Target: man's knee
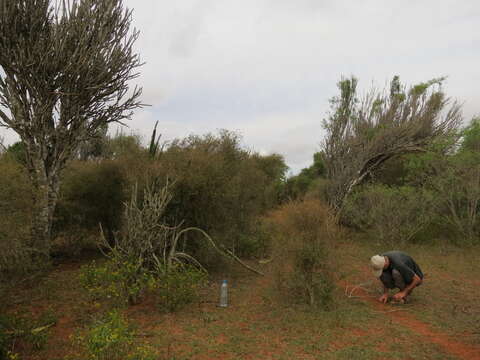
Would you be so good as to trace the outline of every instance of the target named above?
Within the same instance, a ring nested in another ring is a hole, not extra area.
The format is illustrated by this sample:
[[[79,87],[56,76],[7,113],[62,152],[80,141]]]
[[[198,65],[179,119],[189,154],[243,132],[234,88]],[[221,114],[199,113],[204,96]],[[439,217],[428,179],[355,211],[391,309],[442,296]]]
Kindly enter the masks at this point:
[[[403,278],[403,277],[399,271],[395,269],[393,269],[392,272],[392,276],[394,281],[395,287],[399,288],[401,290],[405,289],[406,286],[405,281]]]
[[[385,272],[381,275],[380,280],[383,283],[384,287],[389,289],[393,289],[395,288],[395,284],[393,279],[391,275],[386,272]]]

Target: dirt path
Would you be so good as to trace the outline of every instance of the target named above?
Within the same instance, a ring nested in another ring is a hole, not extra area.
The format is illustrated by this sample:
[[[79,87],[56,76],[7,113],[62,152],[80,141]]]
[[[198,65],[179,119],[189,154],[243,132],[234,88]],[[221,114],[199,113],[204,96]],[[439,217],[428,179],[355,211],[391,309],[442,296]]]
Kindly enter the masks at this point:
[[[472,360],[480,360],[480,346],[474,346],[457,341],[450,336],[433,329],[425,323],[415,318],[412,314],[402,310],[401,305],[392,309],[392,306],[385,305],[380,303],[373,297],[362,287],[357,287],[351,294],[359,297],[364,301],[369,303],[377,312],[381,312],[390,318],[393,322],[398,323],[413,333],[432,343],[439,345],[446,353],[458,357],[459,359]]]

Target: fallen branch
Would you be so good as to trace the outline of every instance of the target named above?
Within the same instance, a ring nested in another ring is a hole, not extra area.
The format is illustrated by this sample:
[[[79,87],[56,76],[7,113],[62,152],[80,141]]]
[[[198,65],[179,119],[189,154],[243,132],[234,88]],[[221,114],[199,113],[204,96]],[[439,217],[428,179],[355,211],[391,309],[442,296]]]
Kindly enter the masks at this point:
[[[233,259],[241,265],[247,269],[259,275],[264,275],[264,273],[260,272],[260,271],[253,268],[243,262],[229,250],[225,248],[224,249],[225,253],[227,254]]]
[[[6,331],[6,334],[15,336],[16,337],[25,335],[29,333],[33,335],[40,333],[48,329],[56,324],[56,322],[52,322],[52,323],[36,328],[29,330],[16,330]]]
[[[204,236],[208,241],[213,248],[220,254],[231,258],[245,268],[259,275],[265,275],[261,271],[257,270],[246,264],[241,260],[231,251],[222,246],[222,248],[219,248],[213,240],[206,232],[199,228],[193,227],[192,227],[184,229],[177,235],[181,235],[183,232],[192,231],[197,231],[204,235]]]

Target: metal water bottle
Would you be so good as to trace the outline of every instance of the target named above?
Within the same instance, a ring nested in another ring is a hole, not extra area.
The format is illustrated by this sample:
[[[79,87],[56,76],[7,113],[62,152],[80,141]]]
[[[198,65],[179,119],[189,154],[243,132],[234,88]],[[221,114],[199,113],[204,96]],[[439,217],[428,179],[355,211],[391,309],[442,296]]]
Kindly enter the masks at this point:
[[[219,306],[222,307],[227,307],[228,305],[228,289],[227,280],[223,280],[220,290],[220,301]]]

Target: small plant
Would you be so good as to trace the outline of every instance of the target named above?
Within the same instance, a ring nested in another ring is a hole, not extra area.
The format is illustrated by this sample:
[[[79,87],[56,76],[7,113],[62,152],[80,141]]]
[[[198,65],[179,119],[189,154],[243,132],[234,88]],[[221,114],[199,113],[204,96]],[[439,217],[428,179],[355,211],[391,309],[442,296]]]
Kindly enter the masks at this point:
[[[179,266],[174,266],[167,272],[160,276],[154,287],[160,299],[160,307],[165,310],[170,311],[175,311],[185,305],[194,301],[198,295],[198,289],[205,284],[207,276],[206,272],[192,266],[187,265],[183,266],[177,265]]]
[[[75,342],[81,347],[84,354],[83,358],[87,360],[153,360],[158,358],[156,353],[149,347],[145,345],[135,345],[135,332],[128,323],[126,319],[117,311],[112,311],[103,318],[94,323],[87,331],[85,335],[79,335],[75,338]]]
[[[95,300],[111,300],[118,305],[133,304],[138,302],[143,292],[153,280],[152,275],[135,263],[130,261],[117,262],[110,260],[102,265],[97,265],[94,261],[90,264],[83,266],[81,270],[80,281],[82,285]]]
[[[90,328],[85,336],[80,336],[77,340],[85,346],[86,351],[89,360],[124,359],[132,346],[133,342],[133,332],[129,327],[127,322],[117,311],[112,311],[103,319],[97,322]]]
[[[23,316],[21,317],[14,315],[9,316],[5,315],[0,316],[0,359],[18,359],[16,352],[15,354],[14,344],[19,340],[23,344],[36,350],[42,350],[46,343],[47,343],[49,334],[48,329],[56,323],[56,315],[51,311],[47,311],[38,318],[34,320],[31,315],[29,316]]]
[[[2,359],[7,358],[7,354],[9,351],[9,345],[11,340],[11,336],[8,333],[8,328],[9,328],[7,319],[5,316],[1,316],[0,319],[0,358]]]

